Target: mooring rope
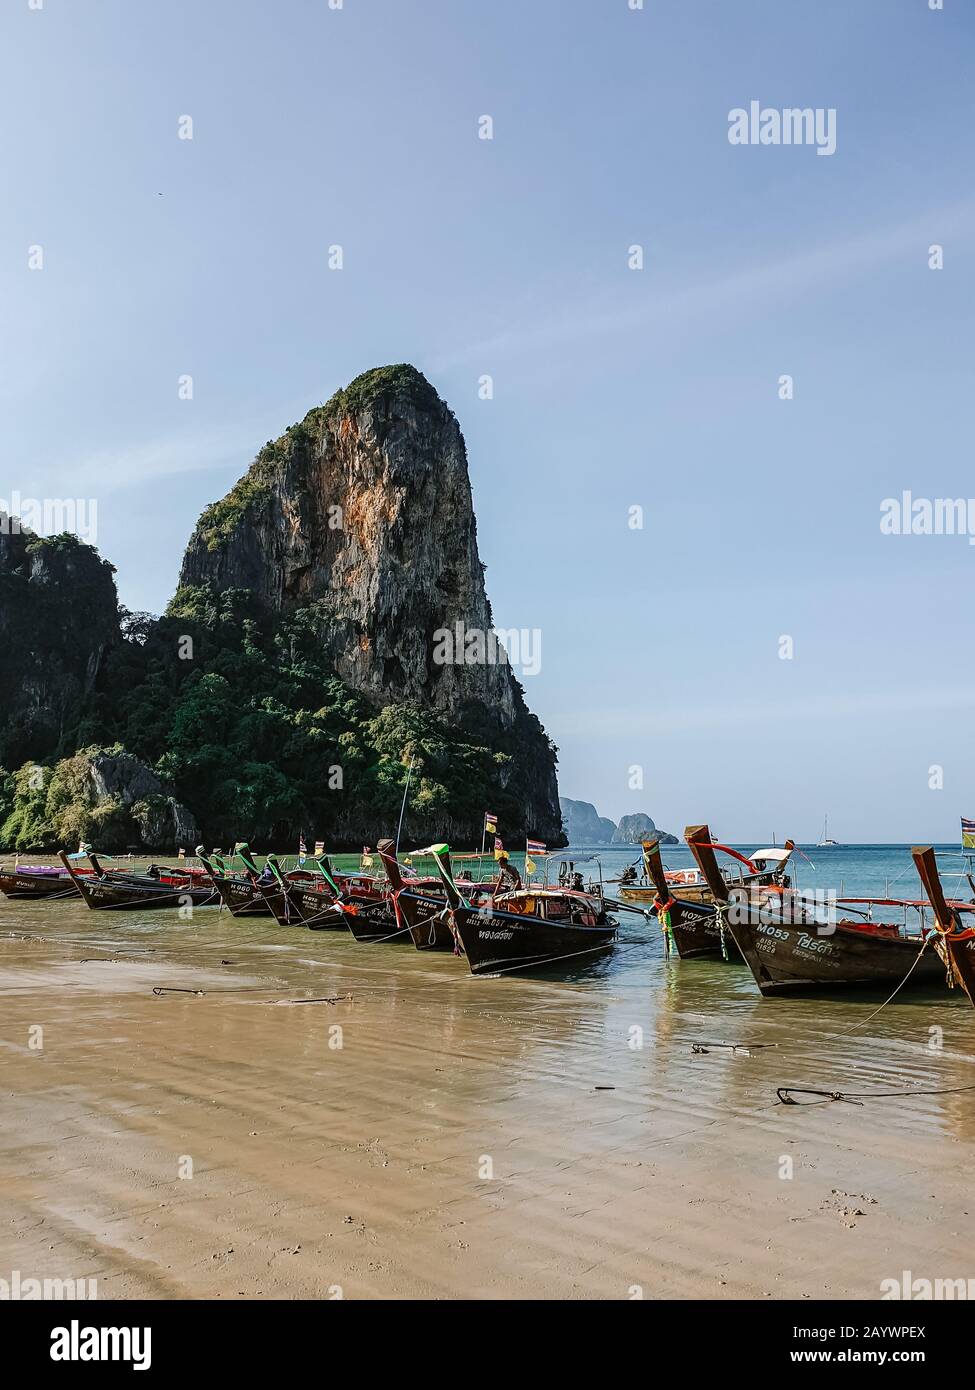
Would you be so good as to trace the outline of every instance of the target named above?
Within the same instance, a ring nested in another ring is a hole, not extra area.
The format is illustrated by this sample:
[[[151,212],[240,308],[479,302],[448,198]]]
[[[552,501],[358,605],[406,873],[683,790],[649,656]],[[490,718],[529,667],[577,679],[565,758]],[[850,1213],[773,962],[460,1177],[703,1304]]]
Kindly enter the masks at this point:
[[[975,1084],[955,1087],[913,1089],[898,1091],[857,1093],[785,1086],[776,1088],[777,1103],[785,1105],[803,1105],[807,1106],[827,1104],[834,1101],[840,1101],[860,1105],[865,1099],[880,1100],[891,1098],[909,1098],[913,1096],[938,1095],[975,1091]],[[803,1094],[826,1097],[822,1100],[807,1102],[794,1101],[791,1096]]]

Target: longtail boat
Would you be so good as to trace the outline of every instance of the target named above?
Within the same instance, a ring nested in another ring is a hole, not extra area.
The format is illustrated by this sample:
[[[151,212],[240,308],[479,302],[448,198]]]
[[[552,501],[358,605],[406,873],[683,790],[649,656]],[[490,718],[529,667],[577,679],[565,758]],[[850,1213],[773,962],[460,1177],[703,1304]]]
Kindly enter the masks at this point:
[[[346,925],[345,917],[337,903],[340,889],[324,856],[311,860],[320,875],[317,879],[311,874],[299,871],[288,874],[283,872],[275,855],[267,854],[267,865],[276,879],[280,891],[276,894],[264,888],[278,924],[282,926],[305,926],[313,930],[344,929]]]
[[[242,875],[229,874],[223,861],[214,853],[212,859],[207,857],[203,846],[197,846],[196,855],[209,873],[222,904],[236,917],[271,915],[271,908],[257,884],[256,880],[249,872]]]
[[[404,879],[401,867],[396,857],[394,843],[388,839],[377,843],[377,851],[383,863],[391,888],[395,906],[394,910],[402,926],[408,929],[410,939],[417,950],[448,950],[460,954],[459,944],[451,928],[449,909],[441,882],[425,878]]]
[[[79,891],[72,877],[60,867],[37,866],[28,869],[18,866],[14,869],[0,872],[0,892],[10,899],[34,901],[79,897]]]
[[[868,986],[927,985],[943,980],[945,970],[934,950],[924,950],[924,935],[902,936],[896,925],[848,920],[824,924],[795,897],[786,901],[778,912],[773,901],[756,901],[754,896],[725,882],[718,867],[707,824],[686,828],[685,839],[715,898],[715,906],[742,953],[763,995],[796,991]]]
[[[393,892],[395,908],[401,926],[408,927],[410,938],[417,950],[439,950],[462,954],[460,941],[451,924],[450,910],[440,876],[404,878],[391,840],[383,840],[376,845]],[[479,902],[495,893],[496,882],[474,883],[466,879],[454,880],[471,903]],[[440,858],[449,874],[453,877],[449,851],[444,846]]]
[[[188,875],[183,882],[144,875],[106,874],[93,852],[89,851],[88,856],[94,870],[92,877],[78,874],[63,851],[59,856],[88,907],[93,910],[131,910],[190,906],[204,906],[218,903],[219,897],[212,884],[196,885]]]
[[[646,868],[655,886],[657,896],[653,904],[667,941],[669,955],[671,942],[682,959],[706,956],[723,955],[740,961],[742,957],[734,940],[724,928],[722,919],[712,904],[686,900],[681,896],[675,897],[662,865],[659,844],[655,842],[644,842]]]
[[[929,847],[913,847],[912,856],[923,886],[933,909],[938,935],[935,944],[949,971],[949,980],[961,987],[975,1006],[975,927],[963,928],[960,918],[960,911],[975,912],[975,904],[950,903],[945,899],[934,849]]]
[[[335,876],[328,865],[327,857],[323,856],[314,862],[325,885],[309,903],[311,915],[301,915],[309,910],[305,907],[295,920],[290,915],[292,905],[301,906],[283,880],[275,861],[268,866],[279,875],[275,888],[280,900],[275,906],[275,914],[280,922],[283,914],[286,924],[304,924],[314,929],[346,925],[356,941],[363,943],[389,940],[406,933],[406,928],[399,925],[393,899],[386,882],[364,874]],[[264,889],[269,894],[274,890]]]
[[[616,922],[608,918],[598,925],[592,923],[594,915],[590,904],[574,900],[586,896],[554,891],[538,895],[530,911],[527,897],[521,905],[523,910],[511,911],[496,908],[490,898],[478,907],[465,901],[449,869],[448,850],[446,845],[433,847],[431,852],[446,895],[452,927],[460,939],[472,974],[499,973],[516,969],[549,966],[603,952],[611,947],[616,937]]]
[[[727,845],[716,843],[712,846],[739,864],[739,877],[735,880],[724,874],[726,881],[749,888],[756,886],[789,887],[787,868],[796,844],[788,839],[783,847],[760,849],[747,856]],[[657,840],[645,840],[641,842],[644,884],[621,883],[618,892],[620,898],[628,902],[654,904],[660,895],[650,860],[653,854],[660,863],[660,846]],[[675,895],[683,902],[711,903],[714,899],[711,890],[699,868],[664,870],[669,896]]]

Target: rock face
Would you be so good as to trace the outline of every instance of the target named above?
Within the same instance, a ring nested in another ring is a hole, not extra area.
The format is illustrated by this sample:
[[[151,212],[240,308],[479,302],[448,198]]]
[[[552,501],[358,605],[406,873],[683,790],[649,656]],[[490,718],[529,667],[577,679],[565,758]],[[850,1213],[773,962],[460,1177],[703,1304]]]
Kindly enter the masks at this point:
[[[250,589],[271,616],[305,609],[323,653],[341,679],[378,708],[396,702],[414,702],[516,757],[506,785],[523,808],[524,824],[507,830],[535,834],[554,845],[561,842],[554,749],[524,702],[522,690],[506,660],[442,661],[444,632],[462,624],[465,632],[491,633],[492,618],[479,559],[465,444],[455,416],[415,368],[402,365],[369,371],[262,450],[249,471],[223,500],[206,509],[189,541],[180,576],[180,588]]]
[[[75,735],[108,650],[120,640],[118,609],[113,567],[90,546],[67,534],[43,539],[19,528],[17,521],[0,514],[0,706],[3,716],[0,732],[0,765],[15,767],[28,758],[42,760],[62,750],[73,751]]]
[[[563,826],[570,845],[589,846],[608,845],[612,843],[616,830],[616,825],[612,820],[599,816],[594,806],[590,803],[559,797],[559,803],[563,819]]]
[[[96,752],[89,757],[87,767],[91,805],[96,808],[114,803],[120,812],[127,812],[137,827],[142,846],[152,849],[193,848],[199,838],[199,829],[191,812],[168,793],[160,779],[137,758],[129,753],[113,751]]]
[[[613,845],[627,845],[640,843],[644,840],[655,840],[662,844],[679,844],[677,837],[670,833],[658,830],[650,817],[644,813],[634,813],[621,818],[612,839]]]

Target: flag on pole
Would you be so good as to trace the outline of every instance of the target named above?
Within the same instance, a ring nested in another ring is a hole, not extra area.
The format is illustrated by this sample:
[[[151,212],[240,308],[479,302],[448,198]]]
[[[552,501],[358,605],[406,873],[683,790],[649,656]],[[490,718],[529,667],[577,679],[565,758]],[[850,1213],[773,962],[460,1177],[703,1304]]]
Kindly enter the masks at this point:
[[[536,869],[536,865],[533,856],[544,856],[546,852],[546,845],[542,842],[526,839],[526,847],[525,870],[527,875],[533,875]]]
[[[484,819],[484,834],[497,835],[497,816],[493,813],[485,812]]]
[[[314,854],[316,858],[321,857],[324,852],[324,841],[315,841]]]
[[[975,820],[973,820],[961,817],[961,827],[962,849],[975,849]]]
[[[179,861],[184,861],[186,857],[185,848],[179,848],[178,853],[178,857]]]
[[[495,832],[494,853],[495,859],[498,859],[505,853],[503,844],[501,838]]]

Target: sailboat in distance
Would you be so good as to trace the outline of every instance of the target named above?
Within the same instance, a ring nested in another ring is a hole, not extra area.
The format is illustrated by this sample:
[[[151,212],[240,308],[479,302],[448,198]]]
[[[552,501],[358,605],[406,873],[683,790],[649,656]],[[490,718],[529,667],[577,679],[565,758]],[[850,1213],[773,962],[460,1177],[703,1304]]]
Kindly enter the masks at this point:
[[[821,839],[817,844],[817,848],[831,847],[838,846],[838,842],[828,837],[828,815],[824,817],[824,825]]]

